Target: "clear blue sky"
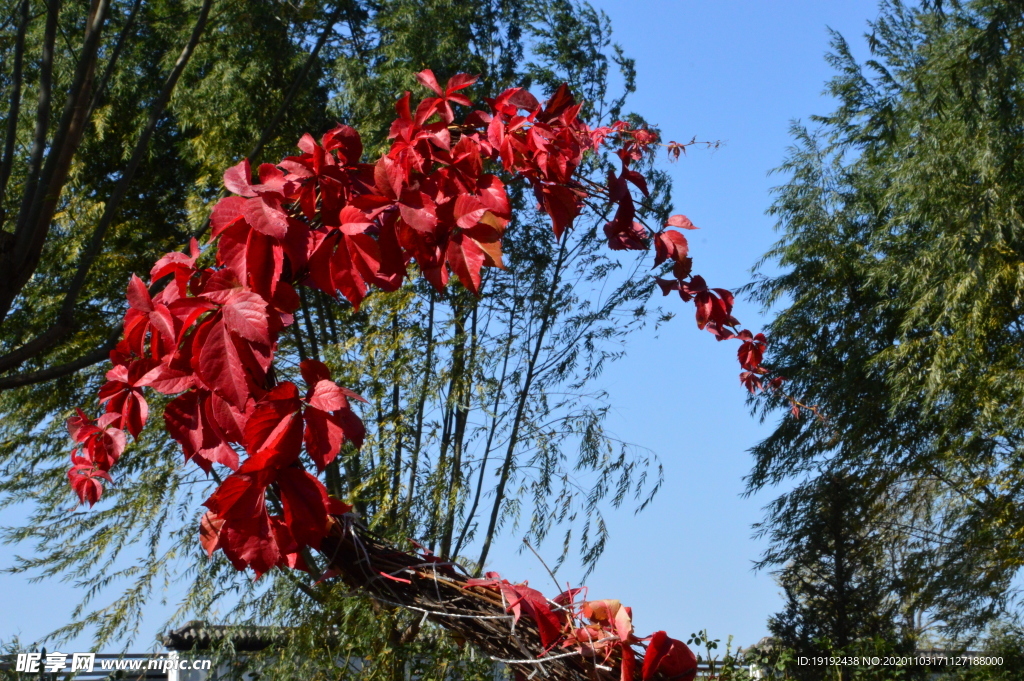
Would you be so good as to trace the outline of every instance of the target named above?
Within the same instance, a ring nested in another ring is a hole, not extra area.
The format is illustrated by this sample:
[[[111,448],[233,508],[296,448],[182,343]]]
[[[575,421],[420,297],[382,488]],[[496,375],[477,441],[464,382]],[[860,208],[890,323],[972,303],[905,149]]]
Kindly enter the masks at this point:
[[[690,239],[696,270],[714,286],[736,288],[749,281],[751,265],[775,242],[772,220],[763,214],[770,202],[769,188],[780,180],[766,175],[785,155],[790,121],[829,111],[833,105],[821,92],[831,74],[823,58],[828,46],[827,26],[843,33],[863,57],[866,22],[878,14],[874,0],[701,1],[681,0],[596,0],[593,4],[611,17],[616,40],[637,63],[638,89],[629,106],[660,127],[667,138],[686,142],[690,138],[723,140],[726,144],[715,152],[692,150],[688,157],[664,167],[674,175],[676,207],[702,229]],[[602,563],[588,581],[591,598],[617,598],[633,608],[636,627],[641,636],[662,628],[679,639],[705,627],[713,637],[734,636],[738,644],[747,646],[767,634],[766,618],[782,604],[770,575],[752,573],[751,564],[765,547],[751,538],[751,529],[771,495],[742,499],[742,477],[751,465],[747,450],[770,431],[750,417],[737,376],[735,343],[719,343],[693,325],[692,308],[678,305],[682,314],[655,337],[650,333],[630,341],[628,356],[607,370],[601,381],[615,407],[610,426],[620,438],[655,450],[665,464],[666,484],[656,501],[639,517],[626,510],[609,516],[612,538]],[[25,578],[0,574],[0,640],[16,635],[28,642],[63,624],[79,597],[72,586],[51,581],[33,584]],[[518,539],[507,535],[490,560],[513,580],[525,579],[548,592],[553,587],[532,556],[516,554]],[[146,625],[133,649],[148,649],[174,603],[147,611]],[[734,313],[750,329],[763,323],[753,306],[740,300]],[[0,568],[9,565],[13,547],[4,547]],[[15,520],[16,511],[0,512],[0,524]],[[72,643],[61,650],[86,650],[85,643]],[[559,577],[573,579],[571,565]],[[556,553],[554,544],[541,553]]]

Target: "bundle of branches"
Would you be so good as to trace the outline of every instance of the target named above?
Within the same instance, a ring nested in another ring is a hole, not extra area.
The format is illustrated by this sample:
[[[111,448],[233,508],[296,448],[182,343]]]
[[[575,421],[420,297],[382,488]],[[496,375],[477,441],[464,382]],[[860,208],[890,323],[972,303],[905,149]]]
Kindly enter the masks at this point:
[[[495,660],[507,664],[519,680],[537,677],[562,681],[611,681],[618,678],[624,681],[694,679],[697,660],[685,645],[659,632],[645,640],[633,636],[630,609],[614,601],[575,601],[584,589],[569,589],[550,601],[525,584],[511,584],[490,572],[487,579],[474,579],[457,564],[442,560],[423,549],[418,555],[395,548],[365,528],[353,514],[332,517],[331,528],[320,549],[331,567],[326,576],[338,576],[350,587],[367,593],[379,604],[406,608],[449,630]],[[646,651],[638,652],[633,646],[646,643]]]

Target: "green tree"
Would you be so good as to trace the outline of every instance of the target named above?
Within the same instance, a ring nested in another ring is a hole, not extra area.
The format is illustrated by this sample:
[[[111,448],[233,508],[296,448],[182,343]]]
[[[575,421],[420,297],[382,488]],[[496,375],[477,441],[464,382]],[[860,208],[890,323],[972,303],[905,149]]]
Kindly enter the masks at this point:
[[[900,593],[894,582],[899,573],[892,569],[886,547],[895,539],[897,543],[904,537],[891,535],[892,526],[877,522],[888,510],[879,495],[858,477],[842,471],[831,470],[809,479],[773,503],[764,527],[773,544],[756,567],[773,567],[784,596],[784,609],[770,618],[767,626],[777,643],[801,656],[854,655],[913,652],[914,632],[902,628]],[[816,679],[823,673],[819,665],[796,667],[799,678]],[[853,670],[840,670],[848,675]]]
[[[921,612],[930,609],[951,633],[973,630],[1012,604],[1011,580],[1020,570],[1024,529],[1021,356],[1024,244],[1020,208],[1024,183],[1021,149],[1024,17],[1017,2],[980,1],[966,2],[883,3],[868,37],[873,59],[859,65],[841,36],[835,35],[830,60],[838,73],[827,89],[840,103],[832,114],[815,118],[817,130],[794,126],[795,144],[780,170],[789,176],[770,208],[784,237],[764,258],[782,271],[762,278],[752,288],[761,303],[781,308],[770,327],[772,367],[790,378],[786,394],[766,395],[755,403],[764,415],[796,398],[820,413],[785,419],[754,450],[756,461],[748,482],[751,491],[837,464],[871,486],[884,485],[891,500],[926,500],[929,511],[920,564],[930,564],[930,578],[918,588]]]
[[[103,380],[101,366],[112,330],[118,329],[124,285],[132,270],[143,274],[157,254],[203,232],[210,204],[219,195],[220,171],[250,149],[250,159],[275,160],[285,153],[303,131],[321,132],[334,119],[358,126],[369,150],[384,143],[393,102],[399,92],[417,87],[413,73],[430,66],[442,77],[461,71],[482,73],[486,95],[512,84],[532,84],[539,95],[565,80],[587,99],[592,122],[615,120],[623,101],[606,93],[609,67],[623,69],[627,92],[632,89],[632,63],[610,44],[608,19],[587,5],[555,0],[508,3],[501,0],[341,3],[93,3],[94,17],[107,17],[96,59],[96,71],[111,75],[84,88],[98,104],[86,113],[71,172],[46,230],[45,243],[29,282],[16,295],[0,335],[12,354],[60,325],[48,344],[0,377],[0,504],[31,503],[31,517],[25,526],[5,529],[5,540],[35,545],[37,555],[19,562],[15,570],[89,583],[74,622],[59,633],[71,636],[91,626],[99,643],[130,639],[148,599],[175,580],[188,584],[179,619],[224,608],[223,619],[291,624],[286,644],[253,661],[275,678],[312,678],[331,667],[336,656],[374,654],[372,673],[393,677],[425,651],[438,653],[440,666],[422,673],[444,676],[446,657],[466,656],[436,631],[420,631],[420,619],[281,572],[253,584],[221,560],[202,555],[195,539],[197,510],[212,482],[177,462],[178,446],[154,426],[125,455],[121,484],[108,492],[109,504],[68,517],[64,420]],[[506,255],[508,271],[488,273],[479,300],[458,288],[441,297],[417,279],[396,293],[371,295],[358,312],[327,297],[304,293],[297,323],[278,356],[299,360],[311,356],[327,360],[340,379],[370,401],[363,415],[372,435],[361,451],[349,451],[327,473],[332,492],[353,499],[373,530],[396,540],[423,537],[437,553],[480,569],[501,529],[515,527],[540,542],[558,524],[564,528],[563,558],[575,539],[584,563],[591,567],[599,557],[607,535],[600,511],[635,497],[642,506],[661,481],[653,460],[614,443],[600,428],[607,406],[587,387],[606,363],[621,353],[620,342],[650,317],[644,304],[652,289],[647,276],[599,252],[600,206],[578,220],[578,228],[555,245],[547,219],[528,209],[530,198],[515,190],[519,217]],[[16,3],[21,15],[11,40],[1,44],[10,68],[6,101],[28,102],[46,81],[35,71],[49,44],[67,68],[54,70],[56,92],[71,82],[87,16],[80,5]],[[23,104],[13,135],[12,170],[4,205],[13,215],[34,171],[25,140],[34,139],[29,104]],[[144,94],[174,55],[168,46],[197,38],[153,124],[156,111]],[[666,218],[669,192],[666,180],[655,173],[650,212]],[[69,284],[86,264],[74,315],[62,313]],[[604,177],[608,159],[590,158],[587,172]],[[56,140],[57,123],[43,125],[43,139]],[[47,21],[68,39],[48,39]],[[135,174],[128,149],[142,149]],[[94,604],[112,591],[117,595],[109,606]],[[132,121],[139,102],[151,104]]]

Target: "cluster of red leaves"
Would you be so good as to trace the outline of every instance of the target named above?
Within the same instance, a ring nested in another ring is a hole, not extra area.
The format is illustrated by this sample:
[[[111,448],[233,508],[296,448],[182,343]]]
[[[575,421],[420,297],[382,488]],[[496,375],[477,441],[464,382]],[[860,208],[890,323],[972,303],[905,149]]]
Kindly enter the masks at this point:
[[[550,653],[557,648],[577,650],[586,657],[606,667],[620,669],[620,681],[635,681],[638,661],[636,646],[645,646],[640,679],[648,681],[656,676],[683,681],[693,680],[697,671],[697,661],[692,651],[682,642],[669,637],[663,630],[645,638],[635,636],[632,621],[632,611],[617,600],[576,600],[585,589],[570,589],[549,600],[526,583],[512,584],[495,572],[488,572],[485,579],[470,579],[466,587],[484,587],[501,593],[507,611],[513,614],[514,623],[524,616],[537,625],[543,647]]]
[[[685,302],[695,302],[697,328],[709,330],[719,341],[733,339],[742,341],[737,353],[742,370],[739,381],[752,393],[764,388],[778,389],[785,380],[781,377],[775,377],[765,382],[761,378],[769,371],[761,364],[768,339],[761,333],[753,334],[748,330],[738,328],[739,322],[732,314],[734,295],[724,288],[710,288],[701,275],[691,275],[692,259],[688,254],[688,241],[680,230],[692,230],[697,229],[685,215],[675,215],[670,217],[662,231],[654,235],[655,256],[655,267],[671,260],[673,279],[656,278],[664,296],[676,291]]]
[[[675,216],[652,239],[639,221],[630,186],[648,196],[646,178],[631,167],[658,138],[654,132],[630,129],[623,123],[592,130],[579,117],[581,106],[562,85],[544,105],[522,88],[511,88],[456,123],[453,105],[472,106],[463,92],[477,79],[460,73],[441,87],[429,69],[417,77],[432,94],[413,108],[409,92],[397,101],[389,151],[373,164],[362,163],[363,146],[356,130],[340,125],[317,140],[306,134],[298,143],[301,154],[259,166],[255,183],[247,160],[226,171],[223,184],[235,195],[219,200],[210,217],[214,264],[201,268],[199,245],[193,240],[188,253],[167,253],[151,270],[148,284],[136,276],[128,284],[124,337],[111,354],[113,366],[98,396],[106,412],[94,422],[80,411],[67,424],[77,446],[72,454],[71,484],[83,503],[95,504],[130,434],[137,439],[149,415],[143,388],[174,397],[163,411],[166,430],[181,446],[185,458],[211,474],[216,463],[231,471],[205,503],[200,542],[209,553],[221,549],[237,569],[251,568],[258,576],[274,567],[305,569],[304,550],[319,548],[334,517],[352,509],[331,496],[310,467],[322,472],[347,443],[360,448],[366,432],[350,401],[362,398],[332,381],[327,367],[316,360],[301,363],[304,392],[292,382],[278,380],[272,366],[279,337],[300,304],[296,286],[313,287],[358,307],[372,286],[389,292],[401,286],[413,261],[425,278],[442,291],[453,274],[473,293],[479,293],[482,267],[503,267],[501,242],[512,212],[502,180],[487,168],[527,181],[558,238],[570,227],[588,197],[604,198],[617,208],[605,229],[610,249],[656,249],[655,267],[671,259],[675,280],[657,280],[667,294],[671,290],[696,303],[698,326],[712,331],[719,340],[738,337],[746,387],[760,388],[765,337],[737,330],[729,291],[708,288],[701,277],[692,275],[686,239],[677,229],[694,229],[684,216]],[[549,602],[532,589],[493,578],[478,583],[501,590],[516,616],[526,615],[538,624],[545,647],[571,646],[623,669],[623,678],[633,679],[634,645],[647,641],[642,676],[688,677],[694,658],[685,646],[660,632],[646,640],[633,637],[629,611],[613,600],[574,604],[574,592]],[[617,142],[621,168],[602,189],[588,192],[574,176],[586,151],[597,149],[609,137]]]

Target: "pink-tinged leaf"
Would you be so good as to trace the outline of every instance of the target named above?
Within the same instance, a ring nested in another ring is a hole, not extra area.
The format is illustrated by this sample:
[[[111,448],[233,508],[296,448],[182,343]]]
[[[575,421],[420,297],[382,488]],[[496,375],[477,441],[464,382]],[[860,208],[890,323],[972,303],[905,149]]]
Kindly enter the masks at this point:
[[[243,207],[243,214],[247,223],[256,231],[276,239],[284,239],[287,233],[288,227],[287,215],[282,209],[278,200],[265,197],[248,199]]]
[[[402,195],[399,205],[400,213],[404,222],[418,232],[429,234],[433,234],[437,223],[436,207],[434,201],[426,194],[419,191],[406,191]]]
[[[230,191],[243,197],[250,197],[257,196],[251,185],[251,168],[248,158],[244,160],[228,169],[224,174],[224,186]]]
[[[212,236],[218,236],[226,229],[244,217],[247,199],[240,196],[233,196],[223,198],[216,204],[210,216],[211,232]]]
[[[322,411],[335,411],[349,408],[346,391],[330,380],[319,380],[313,387],[307,400],[311,406]]]
[[[507,610],[513,613],[517,621],[521,615],[526,615],[537,625],[543,648],[549,648],[558,642],[562,633],[562,622],[559,617],[555,615],[543,595],[538,591],[529,587],[525,583],[513,585],[503,581],[500,586],[507,603]]]
[[[221,308],[221,312],[224,322],[228,329],[244,339],[264,344],[270,344],[271,340],[268,325],[267,305],[265,300],[254,292],[238,289],[232,292]]]
[[[683,215],[672,215],[666,223],[666,226],[692,230],[697,229],[687,217]]]
[[[171,251],[160,258],[150,270],[150,280],[154,282],[168,275],[174,275],[182,278],[181,284],[187,283],[187,279],[195,272],[195,262],[199,254],[198,244],[193,237],[190,242],[191,255],[176,251]]]
[[[487,208],[479,198],[475,196],[467,194],[460,194],[456,197],[455,208],[456,225],[461,228],[470,228],[478,224],[483,216],[487,212]]]
[[[314,138],[308,133],[304,133],[296,145],[304,154],[314,154],[318,146]]]
[[[475,76],[464,73],[458,73],[450,78],[446,85],[444,94],[450,98],[453,93],[459,90],[469,87],[478,82],[480,76]]]

